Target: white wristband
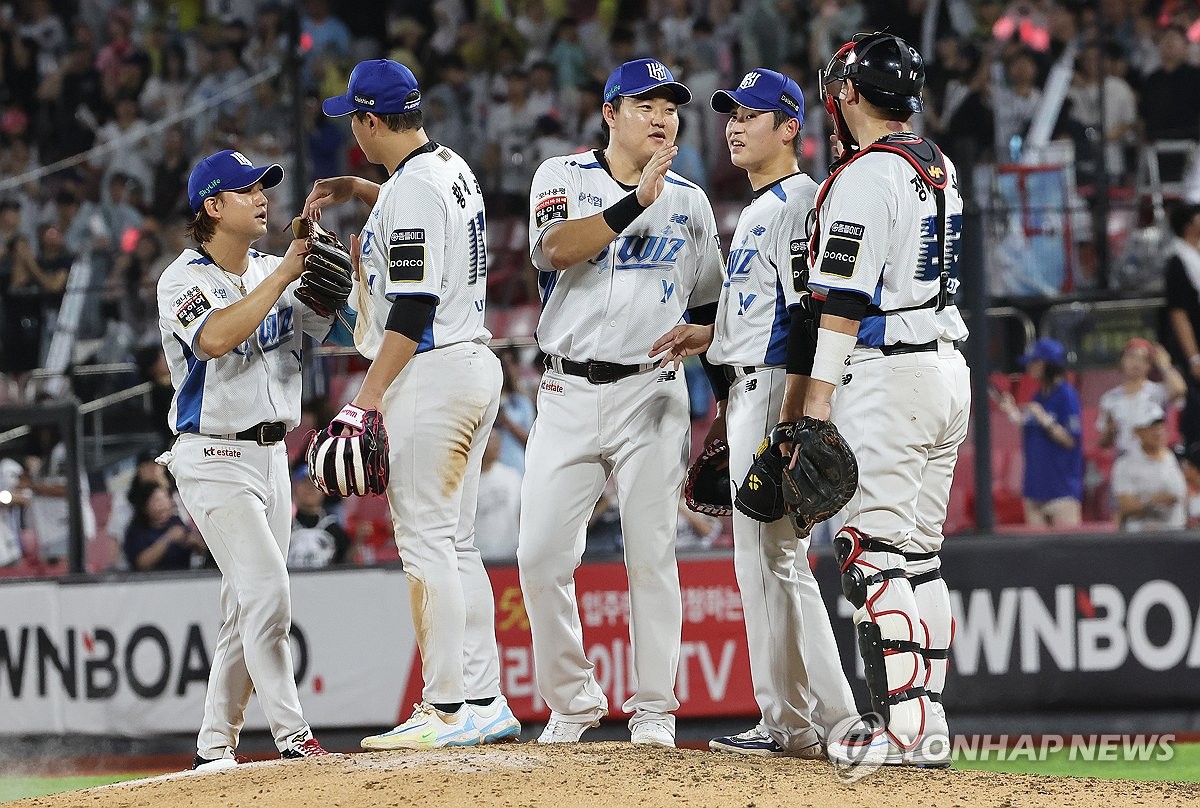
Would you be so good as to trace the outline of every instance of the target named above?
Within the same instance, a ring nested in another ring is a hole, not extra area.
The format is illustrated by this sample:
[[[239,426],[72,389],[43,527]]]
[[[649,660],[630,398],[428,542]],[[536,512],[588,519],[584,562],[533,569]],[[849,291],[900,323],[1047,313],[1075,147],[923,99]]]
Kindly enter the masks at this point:
[[[846,334],[824,328],[819,328],[811,378],[838,386],[844,374],[848,356],[857,343],[857,335]]]

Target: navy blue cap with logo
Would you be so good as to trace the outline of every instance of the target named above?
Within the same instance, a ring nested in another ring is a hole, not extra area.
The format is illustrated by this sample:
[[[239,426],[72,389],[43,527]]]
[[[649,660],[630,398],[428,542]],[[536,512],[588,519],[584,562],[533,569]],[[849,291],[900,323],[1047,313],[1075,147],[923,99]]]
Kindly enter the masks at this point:
[[[665,88],[670,92],[671,100],[680,105],[690,103],[691,94],[687,87],[675,80],[670,70],[662,63],[653,59],[638,59],[623,64],[612,72],[605,85],[603,99],[605,103],[610,103],[618,97],[640,96],[656,89]]]
[[[349,77],[346,94],[327,98],[322,105],[323,112],[330,117],[339,117],[358,111],[374,113],[380,115],[399,114],[412,111],[419,107],[421,100],[417,80],[409,68],[393,60],[377,59],[359,62],[353,69]]]
[[[803,92],[794,80],[778,72],[763,68],[756,68],[746,73],[738,87],[732,90],[717,90],[709,101],[714,110],[721,113],[732,113],[737,106],[760,111],[781,111],[803,123],[805,110]]]
[[[284,169],[278,164],[256,166],[240,152],[233,150],[224,150],[204,158],[193,169],[188,180],[188,199],[193,213],[198,213],[205,199],[223,191],[239,191],[247,189],[261,181],[264,189],[278,185],[284,177]]]

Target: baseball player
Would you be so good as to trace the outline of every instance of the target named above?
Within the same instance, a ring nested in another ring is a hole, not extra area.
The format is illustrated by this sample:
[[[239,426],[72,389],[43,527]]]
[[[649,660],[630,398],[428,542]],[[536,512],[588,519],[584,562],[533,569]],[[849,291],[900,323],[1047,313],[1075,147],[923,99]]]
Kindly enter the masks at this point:
[[[938,554],[958,448],[967,432],[970,397],[968,367],[957,346],[969,333],[955,304],[963,205],[953,163],[932,143],[911,133],[908,120],[922,109],[923,57],[894,34],[877,33],[858,36],[838,50],[821,76],[822,93],[842,150],[832,173],[819,190],[809,255],[811,291],[824,299],[810,381],[789,389],[782,418],[804,415],[833,422],[854,450],[859,466],[859,488],[843,511],[844,524],[834,541],[845,593],[856,609],[854,617],[876,718],[862,734],[851,733],[828,744],[829,757],[836,762],[859,759],[870,749],[890,764],[949,765],[948,727],[939,699],[945,680],[952,621]]]
[[[522,494],[518,562],[532,637],[537,683],[552,714],[539,742],[574,742],[608,712],[608,704],[585,654],[572,574],[584,551],[585,524],[611,474],[616,480],[630,591],[630,633],[636,690],[626,703],[632,742],[674,747],[675,684],[682,628],[681,597],[674,548],[679,503],[688,449],[689,407],[684,375],[646,361],[652,342],[690,311],[693,321],[712,322],[722,279],[714,213],[702,190],[668,170],[675,153],[678,106],[690,101],[690,93],[658,60],[641,59],[621,64],[606,82],[602,112],[610,137],[606,149],[547,159],[538,169],[531,184],[530,259],[538,270],[543,309],[536,334],[547,358],[528,444]]]
[[[735,90],[718,90],[711,99],[713,110],[729,115],[725,130],[731,161],[748,174],[755,198],[741,213],[733,238],[714,326],[680,325],[661,338],[651,350],[654,357],[666,352],[672,360],[707,348],[707,359],[722,372],[713,384],[718,396],[717,417],[709,437],[726,439],[729,445],[729,476],[733,487],[745,478],[759,444],[778,422],[792,354],[811,358],[811,321],[807,305],[805,222],[818,189],[814,180],[799,171],[797,157],[805,102],[797,83],[777,72],[758,67],[748,72]],[[838,723],[858,713],[842,667],[827,612],[807,560],[808,535],[798,538],[789,519],[762,523],[735,509],[733,516],[735,570],[743,602],[752,680],[763,719],[747,732],[711,740],[711,749],[763,756],[790,754],[823,759],[821,743]]]
[[[175,391],[168,418],[177,440],[159,459],[174,474],[180,495],[223,575],[220,600],[223,621],[217,636],[194,768],[207,771],[231,768],[251,690],[256,692],[282,758],[295,758],[326,754],[310,731],[299,702],[289,644],[291,605],[286,565],[291,523],[291,491],[284,435],[300,420],[303,333],[347,344],[349,335],[341,318],[320,317],[296,298],[307,242],[295,239],[282,258],[259,253],[250,246],[267,232],[267,189],[278,184],[284,175],[280,165],[255,166],[239,152],[226,150],[202,159],[189,175],[188,196],[195,217],[188,230],[198,247],[186,249],[165,269],[157,285],[160,332]]]
[[[359,62],[351,73],[346,94],[325,100],[323,108],[327,116],[352,115],[350,128],[368,160],[389,170],[390,178],[380,185],[349,176],[316,182],[305,208],[316,217],[324,206],[358,198],[373,208],[351,251],[362,252],[355,347],[372,362],[360,389],[342,416],[378,408],[391,435],[388,495],[398,549],[408,579],[413,618],[422,661],[423,698],[411,718],[387,732],[365,738],[362,747],[371,750],[475,745],[518,736],[521,728],[501,692],[492,589],[473,538],[481,460],[499,408],[501,363],[487,346],[491,334],[483,327],[487,270],[484,208],[481,190],[470,167],[453,151],[429,139],[424,130],[420,91],[411,70],[392,60]]]

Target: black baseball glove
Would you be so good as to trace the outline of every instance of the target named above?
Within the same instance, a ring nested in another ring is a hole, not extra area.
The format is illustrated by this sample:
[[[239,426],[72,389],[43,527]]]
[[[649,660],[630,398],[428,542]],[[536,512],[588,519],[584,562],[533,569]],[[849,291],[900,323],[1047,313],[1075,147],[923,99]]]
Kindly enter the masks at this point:
[[[729,449],[724,440],[714,439],[704,450],[688,470],[684,491],[685,502],[691,510],[713,516],[727,516],[732,514],[732,500],[730,490],[729,463]]]
[[[776,426],[768,437],[764,439],[756,452],[754,460],[735,497],[735,506],[744,514],[761,522],[773,522],[786,515],[787,507],[783,493],[784,468],[788,461],[779,452],[780,444],[790,442],[792,423],[785,422]]]
[[[319,316],[326,317],[332,316],[345,305],[351,292],[354,273],[353,265],[348,251],[335,234],[322,228],[316,221],[306,217],[296,217],[291,224],[295,239],[308,239],[309,251],[304,258],[304,269],[296,296]]]
[[[793,424],[791,437],[795,462],[785,467],[783,478],[783,491],[784,499],[797,516],[811,526],[833,516],[844,507],[854,494],[858,485],[858,467],[853,451],[832,422],[806,417]]]
[[[327,494],[346,496],[386,493],[389,476],[388,438],[381,413],[377,410],[365,410],[348,403],[325,429],[310,434],[307,456],[311,479],[315,486]]]

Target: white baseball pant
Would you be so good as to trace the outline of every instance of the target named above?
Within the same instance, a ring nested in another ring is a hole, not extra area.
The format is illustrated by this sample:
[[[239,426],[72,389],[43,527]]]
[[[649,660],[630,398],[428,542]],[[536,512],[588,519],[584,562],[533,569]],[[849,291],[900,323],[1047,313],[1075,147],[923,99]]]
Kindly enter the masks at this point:
[[[674,692],[681,643],[682,607],[675,548],[678,509],[688,453],[689,418],[688,395],[682,372],[650,370],[605,385],[593,385],[584,378],[546,371],[538,395],[538,412],[528,440],[522,494],[518,559],[524,601],[531,628],[536,678],[542,698],[557,715],[570,721],[591,722],[608,713],[608,703],[585,652],[573,574],[583,555],[586,524],[610,474],[616,479],[630,595],[630,636],[637,688],[621,709],[633,713],[629,726],[670,713],[680,706]]]
[[[842,720],[858,714],[850,687],[842,668],[828,613],[807,559],[809,538],[798,539],[787,517],[768,524],[751,518],[735,508],[733,518],[735,571],[742,599],[752,680],[756,699],[762,714],[761,726],[783,749],[798,750],[829,736],[830,730]],[[726,413],[727,441],[730,447],[730,478],[733,495],[744,480],[760,444],[778,422],[786,383],[786,369],[772,368],[741,376],[730,387]]]
[[[416,354],[384,396],[384,423],[388,431],[390,472],[388,496],[398,550],[408,580],[411,609],[422,661],[423,699],[430,703],[454,703],[500,696],[500,672],[494,626],[494,604],[491,586],[473,538],[482,456],[498,411],[502,376],[499,360],[486,345],[468,341]]]

